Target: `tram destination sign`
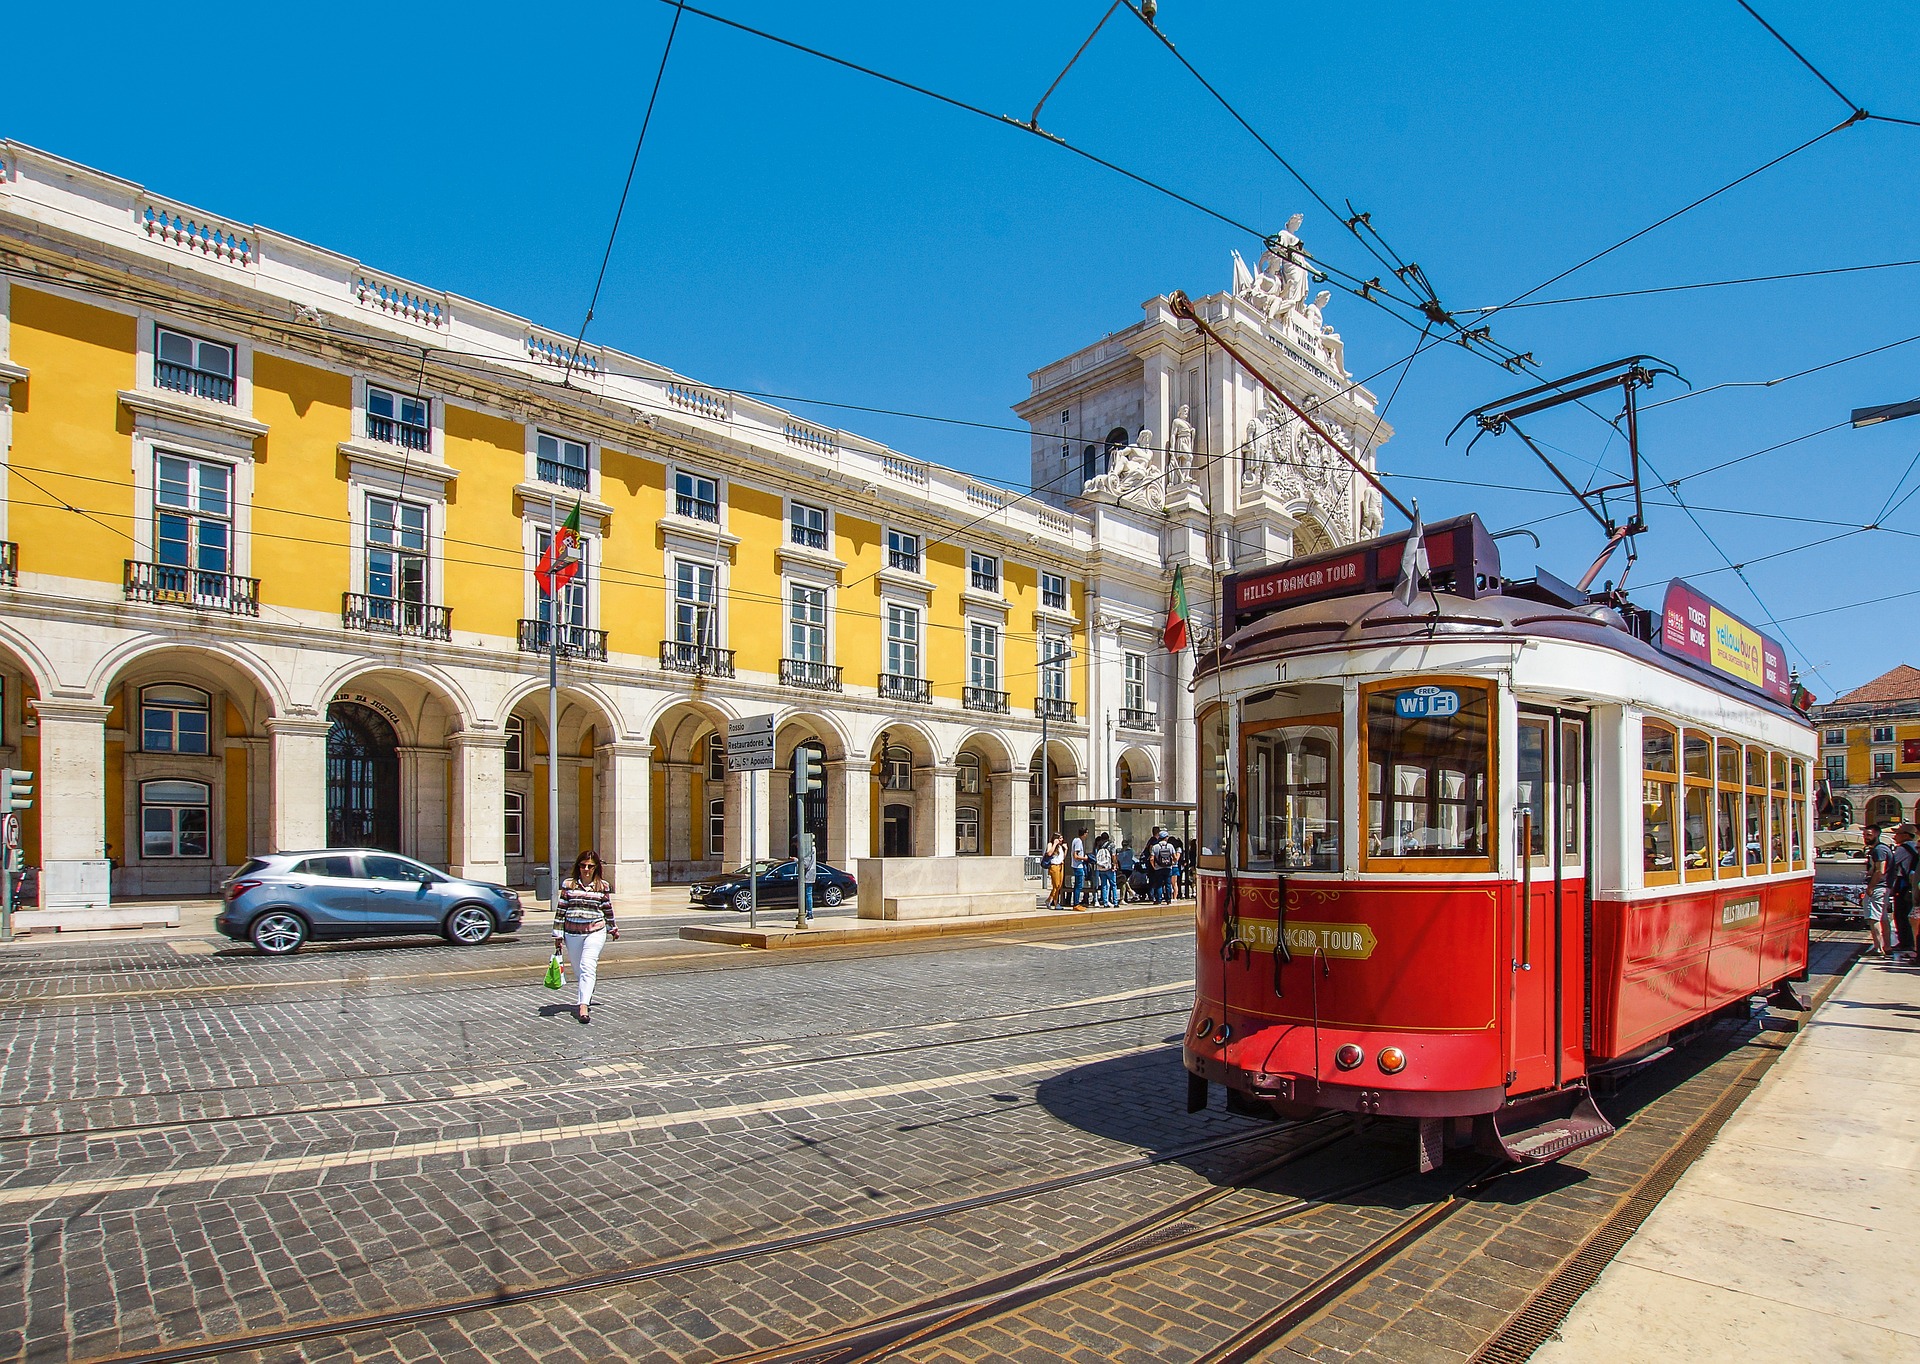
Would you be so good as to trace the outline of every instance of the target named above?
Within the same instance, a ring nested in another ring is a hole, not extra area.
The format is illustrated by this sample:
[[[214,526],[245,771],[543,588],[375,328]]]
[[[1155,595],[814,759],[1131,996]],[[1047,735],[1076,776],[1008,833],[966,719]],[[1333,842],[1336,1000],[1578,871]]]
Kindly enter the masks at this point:
[[[1791,704],[1789,679],[1783,651],[1778,643],[1680,580],[1668,584],[1658,642],[1662,650],[1787,704]]]
[[[1342,550],[1298,558],[1277,565],[1229,575],[1224,586],[1230,632],[1272,611],[1342,596],[1391,589],[1397,581],[1402,556],[1411,531],[1352,545]],[[1428,587],[1471,599],[1494,587],[1500,574],[1498,548],[1476,516],[1468,515],[1429,525],[1423,530],[1430,571]]]

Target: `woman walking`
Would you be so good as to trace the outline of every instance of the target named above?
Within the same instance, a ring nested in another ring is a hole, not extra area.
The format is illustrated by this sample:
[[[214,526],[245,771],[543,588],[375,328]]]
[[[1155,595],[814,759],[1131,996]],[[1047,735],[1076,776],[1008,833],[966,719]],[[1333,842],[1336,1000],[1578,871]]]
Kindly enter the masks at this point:
[[[577,857],[570,876],[562,880],[556,902],[553,932],[556,952],[563,951],[575,975],[577,987],[576,1017],[581,1024],[590,1022],[589,1008],[597,977],[597,962],[607,941],[620,936],[614,918],[611,887],[601,878],[602,865],[596,852],[584,849]]]

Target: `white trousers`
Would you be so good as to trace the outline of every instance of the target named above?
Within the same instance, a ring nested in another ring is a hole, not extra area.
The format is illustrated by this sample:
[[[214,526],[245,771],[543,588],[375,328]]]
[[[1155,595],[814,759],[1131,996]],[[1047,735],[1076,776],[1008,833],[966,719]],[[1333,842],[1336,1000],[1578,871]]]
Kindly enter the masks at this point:
[[[589,1007],[597,978],[597,963],[607,941],[607,933],[603,928],[589,933],[567,933],[563,935],[565,957],[577,984],[577,1003],[579,1007]]]

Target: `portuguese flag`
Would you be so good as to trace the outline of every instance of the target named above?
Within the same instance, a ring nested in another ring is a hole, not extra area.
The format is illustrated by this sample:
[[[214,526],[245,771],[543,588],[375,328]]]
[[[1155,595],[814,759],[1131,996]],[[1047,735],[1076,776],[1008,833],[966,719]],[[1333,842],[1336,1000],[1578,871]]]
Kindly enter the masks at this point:
[[[581,505],[576,500],[576,505],[557,532],[552,535],[547,549],[540,559],[535,571],[536,579],[543,593],[551,597],[567,586],[580,570],[580,564],[573,551],[580,538]]]
[[[1189,641],[1189,610],[1183,575],[1183,566],[1177,565],[1171,589],[1168,611],[1163,633],[1165,647],[1170,652],[1178,652],[1187,648]]]

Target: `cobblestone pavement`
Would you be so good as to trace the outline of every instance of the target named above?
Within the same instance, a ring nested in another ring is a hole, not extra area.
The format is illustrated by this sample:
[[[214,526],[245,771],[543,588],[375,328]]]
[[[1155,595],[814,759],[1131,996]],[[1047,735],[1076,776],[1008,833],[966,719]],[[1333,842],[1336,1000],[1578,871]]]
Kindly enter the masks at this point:
[[[835,1337],[994,1279],[1058,1271],[1063,1256],[1191,1203],[1158,1237],[1204,1233],[1176,1259],[1157,1255],[894,1345],[909,1359],[1193,1358],[1230,1323],[1314,1281],[1443,1193],[1442,1175],[1415,1179],[1405,1130],[1296,1129],[1211,1111],[1189,1116],[1178,1054],[1192,977],[1190,929],[1180,915],[1159,925],[1067,926],[1042,936],[752,954],[678,943],[658,924],[609,949],[590,1027],[540,987],[542,935],[475,948],[384,944],[270,960],[151,944],[41,948],[5,956],[0,1005],[10,1040],[0,1081],[0,1358],[92,1361],[232,1340],[226,1359],[727,1359]],[[1524,1246],[1526,1235],[1477,1206],[1446,1224],[1465,1256]],[[1528,1277],[1483,1261],[1481,1307],[1496,1310]],[[1366,1348],[1323,1318],[1308,1359],[1337,1359]],[[464,1310],[406,1324],[353,1321],[458,1302]],[[1586,1191],[1603,1200],[1630,1171],[1597,1171]],[[1603,1147],[1659,1144],[1652,1120]],[[308,1335],[249,1350],[245,1336],[304,1328]],[[1244,1173],[1291,1151],[1305,1154],[1242,1188]],[[1206,1236],[1252,1218],[1230,1241]]]

